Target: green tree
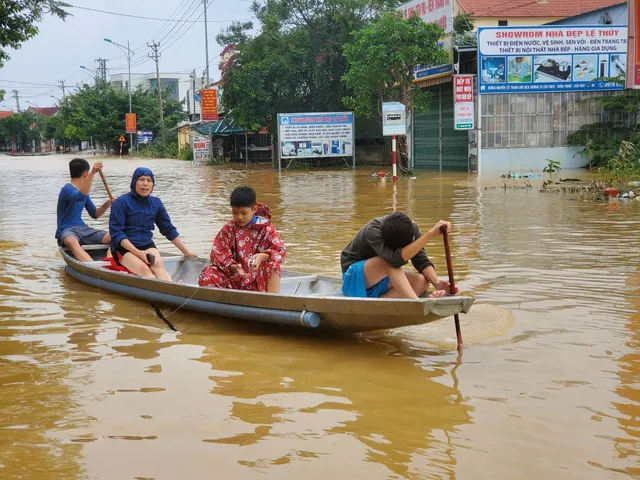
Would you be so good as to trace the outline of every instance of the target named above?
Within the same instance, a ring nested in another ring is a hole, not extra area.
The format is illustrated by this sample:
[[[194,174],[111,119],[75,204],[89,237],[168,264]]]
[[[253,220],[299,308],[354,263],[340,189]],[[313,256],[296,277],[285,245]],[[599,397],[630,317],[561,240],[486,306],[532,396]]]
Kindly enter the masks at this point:
[[[34,37],[38,32],[37,23],[41,21],[45,15],[50,14],[58,17],[62,19],[66,18],[69,14],[63,9],[70,6],[62,2],[54,0],[0,0],[0,69],[10,57],[6,48],[19,49],[22,43]],[[0,90],[0,102],[4,97],[4,91]]]
[[[108,83],[99,80],[93,85],[84,84],[77,93],[67,98],[61,106],[59,114],[64,120],[64,137],[72,141],[77,142],[93,138],[96,143],[115,147],[119,137],[125,133],[125,117],[129,110],[128,95],[127,91],[114,87]],[[132,103],[133,111],[137,113],[137,123],[139,129],[153,131],[156,139],[161,142],[171,142],[174,138],[162,139],[158,137],[161,131],[156,91],[139,88],[132,93]],[[171,98],[163,91],[164,120],[167,128],[171,129],[186,118],[182,103]],[[175,137],[177,141],[177,132]]]
[[[222,106],[242,126],[253,129],[272,126],[277,113],[309,111],[331,111],[343,109],[342,98],[348,93],[342,79],[347,68],[343,52],[344,45],[353,39],[353,32],[362,28],[387,9],[395,7],[399,2],[395,0],[268,0],[254,3],[252,9],[258,21],[258,34],[251,34],[252,23],[234,24],[216,38],[221,45],[235,45],[238,54],[223,83]]]
[[[430,97],[429,92],[414,85],[414,70],[416,65],[442,64],[447,62],[449,56],[437,45],[444,32],[438,24],[427,24],[416,14],[405,20],[400,13],[385,13],[380,19],[373,21],[370,25],[355,33],[353,42],[344,46],[344,53],[347,63],[347,71],[343,78],[351,93],[344,101],[347,106],[355,111],[356,115],[371,118],[380,115],[382,101],[398,99],[410,110],[420,113],[428,110]]]
[[[28,149],[34,139],[38,143],[42,137],[42,132],[44,131],[45,117],[41,117],[29,110],[24,112],[15,114],[7,118],[0,119],[0,137],[4,143],[11,143],[13,137],[15,137],[17,142],[21,145],[23,149]]]

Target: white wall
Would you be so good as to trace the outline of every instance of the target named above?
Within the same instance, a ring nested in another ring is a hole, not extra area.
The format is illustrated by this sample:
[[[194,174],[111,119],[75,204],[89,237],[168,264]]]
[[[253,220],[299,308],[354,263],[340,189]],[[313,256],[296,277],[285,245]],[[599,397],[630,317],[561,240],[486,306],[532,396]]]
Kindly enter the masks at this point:
[[[588,159],[576,153],[582,148],[574,147],[531,147],[529,148],[494,148],[482,150],[481,167],[481,172],[495,172],[506,173],[510,171],[517,173],[528,173],[532,172],[541,173],[546,165],[548,159],[560,161],[562,169],[575,169],[583,167],[588,164]]]

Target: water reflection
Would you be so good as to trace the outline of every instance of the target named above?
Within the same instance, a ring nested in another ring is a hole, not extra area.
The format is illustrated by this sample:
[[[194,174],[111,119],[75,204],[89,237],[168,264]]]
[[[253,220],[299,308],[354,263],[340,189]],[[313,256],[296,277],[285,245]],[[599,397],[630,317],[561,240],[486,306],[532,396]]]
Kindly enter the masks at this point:
[[[105,172],[114,195],[128,192],[131,173],[138,166],[151,166],[158,179],[157,189],[187,243],[202,256],[208,255],[212,238],[229,217],[228,197],[237,184],[251,184],[273,211],[274,219],[289,248],[288,268],[338,275],[340,251],[365,221],[396,209],[409,213],[424,230],[441,218],[451,218],[455,226],[451,239],[456,277],[464,291],[478,298],[478,305],[493,303],[510,309],[514,319],[500,323],[491,315],[477,316],[473,331],[483,333],[482,343],[471,341],[462,358],[443,346],[453,335],[453,322],[360,336],[326,336],[224,320],[179,311],[169,317],[182,333],[171,333],[148,305],[87,287],[66,276],[53,239],[57,192],[66,180],[68,159],[53,157],[42,159],[0,159],[0,447],[0,478],[207,478],[214,473],[222,478],[319,478],[485,478],[622,478],[638,476],[638,370],[640,202],[613,204],[523,190],[484,189],[496,181],[460,174],[421,173],[416,180],[400,179],[397,188],[371,177],[372,171],[292,171],[279,175],[268,168],[206,168],[182,162],[107,160]],[[446,275],[442,244],[436,240],[426,248],[442,276]],[[24,188],[39,189],[37,206],[25,216]],[[98,182],[93,195],[99,203],[107,196]],[[174,251],[164,239],[157,244]],[[106,218],[91,224],[105,227]],[[564,172],[580,178],[585,172]]]

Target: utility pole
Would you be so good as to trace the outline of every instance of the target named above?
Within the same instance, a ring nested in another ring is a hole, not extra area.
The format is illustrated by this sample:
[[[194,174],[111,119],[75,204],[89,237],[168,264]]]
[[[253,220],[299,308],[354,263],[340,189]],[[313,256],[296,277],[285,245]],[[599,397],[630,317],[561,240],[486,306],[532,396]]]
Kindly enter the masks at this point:
[[[105,59],[99,58],[95,60],[98,64],[98,72],[103,81],[106,82],[107,72],[107,66],[106,68],[107,60]]]
[[[191,119],[191,121],[195,121],[196,109],[196,72],[195,68],[192,72],[191,76],[192,82],[192,89],[193,109],[193,115]]]
[[[204,8],[204,15],[205,37],[205,43],[206,65],[206,80],[207,82],[204,88],[208,88],[210,84],[209,63],[208,35],[207,11],[207,6],[208,0],[203,0]]]
[[[66,81],[63,80],[59,81],[60,87],[62,89],[63,97],[63,101],[66,97],[66,89],[65,82]]]
[[[17,112],[19,113],[21,112],[19,98],[19,94],[18,90],[14,90],[13,93],[14,93],[14,97],[16,101]]]
[[[154,42],[152,44],[148,44],[148,47],[152,49],[152,53],[149,53],[149,57],[155,61],[156,65],[157,87],[159,107],[161,135],[164,137],[164,133],[165,129],[164,122],[163,108],[162,91],[160,82],[159,63],[159,58],[162,56],[158,50],[161,44]]]

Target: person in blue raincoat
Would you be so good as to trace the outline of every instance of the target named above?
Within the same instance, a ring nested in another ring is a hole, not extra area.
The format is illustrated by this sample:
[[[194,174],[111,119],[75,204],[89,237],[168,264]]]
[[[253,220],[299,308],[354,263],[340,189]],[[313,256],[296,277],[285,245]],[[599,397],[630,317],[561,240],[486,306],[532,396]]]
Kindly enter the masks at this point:
[[[197,256],[185,246],[179,236],[179,232],[172,223],[169,215],[160,198],[151,195],[155,185],[155,177],[150,169],[141,167],[136,169],[131,179],[131,191],[117,199],[112,205],[109,223],[109,230],[111,237],[111,247],[116,263],[137,275],[168,281],[172,281],[171,277],[164,267],[160,254],[153,240],[153,232],[157,224],[161,234],[174,244],[186,257]]]

